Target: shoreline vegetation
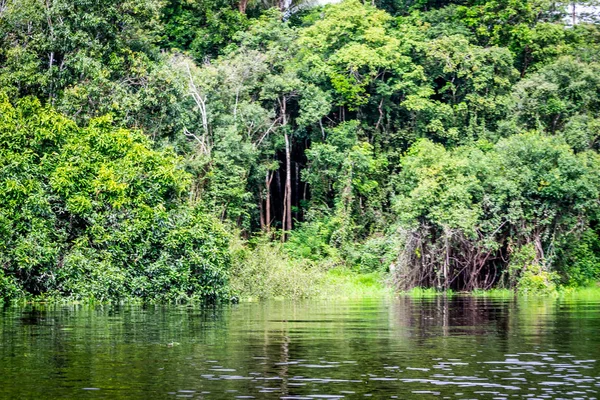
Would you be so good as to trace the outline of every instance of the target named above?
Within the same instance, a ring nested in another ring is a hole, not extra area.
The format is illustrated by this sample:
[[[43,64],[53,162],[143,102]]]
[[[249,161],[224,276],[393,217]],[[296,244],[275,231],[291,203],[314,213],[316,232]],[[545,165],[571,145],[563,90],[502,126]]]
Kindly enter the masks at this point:
[[[409,297],[415,299],[431,299],[439,297],[464,297],[502,299],[538,299],[551,298],[555,299],[600,300],[600,281],[591,286],[569,287],[557,285],[550,290],[530,291],[525,292],[506,288],[477,289],[472,291],[459,291],[417,287],[404,291],[397,290],[390,275],[375,272],[361,273],[342,267],[335,267],[317,272],[314,267],[304,270],[299,274],[298,266],[284,265],[279,264],[269,274],[253,275],[252,282],[242,281],[248,277],[232,276],[230,286],[235,294],[210,301],[211,304],[228,304],[242,302],[258,302],[266,300],[285,301],[301,300],[306,301],[362,299],[391,299],[401,297]],[[184,298],[158,301],[139,298],[115,299],[82,298],[76,299],[60,296],[41,297],[19,297],[9,300],[0,299],[0,304],[90,304],[207,304],[206,299]],[[257,272],[257,270],[245,270],[244,274]]]
[[[552,292],[523,294],[509,289],[498,289],[478,290],[467,292],[442,291],[430,288],[414,288],[405,292],[397,292],[371,275],[364,276],[335,269],[331,276],[327,277],[328,281],[311,290],[312,294],[307,297],[298,297],[283,295],[268,297],[261,297],[249,295],[236,296],[232,299],[222,300],[208,303],[204,300],[196,301],[187,299],[182,301],[156,302],[137,298],[105,301],[92,298],[75,300],[63,297],[37,298],[18,298],[10,300],[0,300],[0,305],[28,305],[43,304],[66,305],[156,305],[160,304],[167,305],[209,305],[247,303],[252,303],[266,301],[312,301],[335,300],[388,299],[407,297],[414,299],[433,299],[441,297],[451,298],[456,297],[464,297],[498,299],[510,299],[531,300],[552,299],[586,301],[600,301],[600,287],[560,288]]]
[[[529,298],[533,299],[540,298],[562,298],[566,299],[570,298],[583,299],[600,300],[600,286],[596,286],[571,288],[572,287],[558,287],[552,291],[525,293],[516,291],[509,289],[500,289],[476,290],[469,292],[455,292],[451,290],[445,292],[430,288],[414,288],[408,291],[397,293],[401,296],[409,296],[415,298],[427,298],[441,296],[467,296],[478,297],[501,298]]]
[[[476,296],[596,296],[600,270],[600,27],[595,15],[578,15],[576,23],[566,24],[567,3],[552,1],[464,0],[458,1],[354,0],[314,7],[298,1],[190,0],[4,0],[0,9],[0,301],[48,300],[163,303],[240,301],[249,299],[392,296],[401,293],[416,297],[469,294]]]

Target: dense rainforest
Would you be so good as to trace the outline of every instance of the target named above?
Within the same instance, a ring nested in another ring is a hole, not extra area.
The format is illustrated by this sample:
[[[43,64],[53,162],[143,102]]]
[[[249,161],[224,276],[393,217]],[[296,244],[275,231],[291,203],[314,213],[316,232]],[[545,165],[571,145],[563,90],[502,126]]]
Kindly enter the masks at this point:
[[[570,15],[577,5],[543,0],[375,0],[367,4],[356,0],[326,5],[306,3],[238,0],[1,0],[0,5],[0,298],[34,297],[108,300],[134,298],[165,301],[238,296],[309,295],[309,287],[336,267],[357,273],[385,273],[399,291],[417,287],[460,290],[500,287],[529,291],[587,285],[600,279],[600,30],[592,15]]]

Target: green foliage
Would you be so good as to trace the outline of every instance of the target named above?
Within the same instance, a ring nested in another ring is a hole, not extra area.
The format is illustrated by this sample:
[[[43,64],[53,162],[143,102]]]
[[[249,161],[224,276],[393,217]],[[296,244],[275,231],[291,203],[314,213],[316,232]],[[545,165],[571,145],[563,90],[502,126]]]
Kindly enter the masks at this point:
[[[304,298],[318,295],[318,284],[323,278],[324,271],[310,261],[304,260],[290,259],[284,251],[281,244],[270,242],[264,238],[260,238],[249,246],[239,243],[233,247],[233,262],[231,274],[231,290],[244,298],[256,299],[275,298]]]
[[[396,92],[406,96],[418,91],[419,81],[424,79],[422,67],[414,64],[408,54],[412,48],[410,32],[403,38],[392,30],[391,17],[384,12],[373,7],[366,6],[355,0],[350,0],[341,4],[333,5],[325,8],[319,19],[300,33],[299,43],[302,47],[301,57],[302,61],[320,81],[325,80],[336,95],[334,101],[338,104],[347,106],[351,110],[368,104],[371,96],[375,96],[377,101],[383,96],[387,97]]]
[[[292,232],[289,239],[285,245],[286,252],[295,258],[317,261],[329,258],[334,259],[338,258],[338,252],[336,248],[330,245],[333,229],[333,224],[331,217],[321,214],[311,217],[309,221],[303,223]]]
[[[421,217],[425,217],[439,225],[462,229],[470,233],[474,230],[474,226],[480,215],[475,195],[481,192],[480,184],[474,175],[470,163],[470,155],[462,149],[452,152],[446,151],[443,146],[435,144],[426,139],[415,144],[406,155],[403,160],[403,172],[398,178],[398,183],[406,188],[398,191],[410,190],[407,194],[398,196],[395,203],[401,221],[408,223],[416,221]]]
[[[362,273],[369,273],[374,272],[387,273],[390,266],[396,258],[397,244],[394,236],[390,235],[374,234],[366,239],[362,242],[350,244],[346,245],[344,257],[347,263],[352,266],[356,270]]]
[[[475,290],[470,293],[472,295],[478,297],[502,298],[509,298],[515,296],[515,291],[508,289],[492,289],[488,290]]]
[[[377,180],[386,166],[386,160],[381,158],[377,159],[372,145],[365,141],[359,139],[360,132],[357,121],[351,121],[339,125],[328,134],[326,140],[321,143],[315,143],[306,153],[309,165],[303,173],[303,179],[311,185],[313,198],[316,203],[326,203],[328,196],[335,192],[337,198],[344,197],[346,202],[352,201],[351,197],[360,196],[366,197],[374,193],[379,185]]]
[[[248,25],[248,19],[246,15],[235,10],[231,1],[196,1],[168,0],[162,10],[162,20],[164,24],[164,28],[162,40],[163,46],[189,52],[194,58],[200,62],[206,57],[216,57],[220,52],[233,38],[237,33],[244,30]]]
[[[511,88],[518,75],[514,67],[513,57],[507,49],[499,47],[482,47],[472,44],[463,34],[438,37],[425,45],[426,59],[426,72],[434,83],[436,95],[435,99],[421,100],[415,104],[409,103],[409,107],[417,111],[422,128],[429,135],[442,142],[457,143],[475,137],[486,137],[486,131],[494,128],[497,122],[505,113]]]
[[[10,1],[3,6],[3,14],[0,20],[0,65],[0,85],[12,98],[33,95],[43,102],[47,102],[80,123],[87,123],[90,119],[108,114],[113,115],[114,122],[129,127],[143,127],[146,133],[155,137],[173,136],[181,127],[180,105],[185,95],[181,84],[173,80],[173,72],[167,64],[168,58],[161,55],[155,43],[162,28],[159,18],[163,0],[120,1],[60,0],[46,2],[37,0]]]
[[[509,264],[506,272],[508,276],[508,282],[510,287],[520,286],[520,279],[523,278],[523,285],[526,287],[531,285],[527,282],[531,280],[534,270],[539,270],[541,273],[541,269],[538,264],[542,260],[538,260],[535,248],[531,242],[522,246],[516,250],[511,254]],[[526,271],[528,276],[525,276]]]
[[[15,298],[21,297],[23,293],[18,284],[14,278],[5,276],[3,271],[4,270],[0,269],[0,304],[5,300],[9,300]]]
[[[524,1],[491,0],[476,2],[472,4],[460,5],[456,7],[456,16],[458,21],[470,28],[481,45],[496,45],[508,48],[516,57],[519,61],[519,70],[524,71],[529,67],[531,47],[538,45],[536,28],[543,23],[560,21],[566,10],[566,4],[547,1]]]
[[[567,285],[572,287],[583,286],[588,286],[600,280],[600,239],[597,233],[591,229],[586,229],[576,241],[568,242],[562,246],[562,256],[560,261],[561,271],[564,277]]]
[[[358,273],[354,270],[336,266],[331,261],[326,261],[321,257],[314,262],[307,258],[290,257],[288,252],[295,248],[292,241],[288,242],[285,247],[278,243],[271,242],[265,237],[257,237],[246,243],[233,241],[232,245],[233,263],[231,273],[231,290],[242,299],[253,300],[271,298],[297,299],[310,297],[315,298],[329,298],[380,297],[391,293],[382,282],[382,276],[379,272],[363,273]]]
[[[328,270],[319,285],[319,297],[326,298],[361,298],[389,296],[393,293],[385,281],[385,275],[378,272],[362,273],[356,273],[356,271],[346,268],[337,267]]]
[[[595,117],[600,107],[597,95],[600,85],[598,75],[600,66],[595,63],[584,63],[569,57],[564,57],[551,64],[544,67],[515,86],[514,94],[515,116],[525,129],[536,129],[554,133],[563,130],[566,124],[570,122],[571,118],[579,116]],[[594,141],[596,132],[587,134]]]
[[[589,216],[596,212],[600,186],[596,172],[598,160],[597,154],[587,153],[576,155],[562,139],[532,134],[512,136],[499,142],[494,147],[460,148],[450,152],[428,141],[422,141],[415,145],[403,160],[403,172],[398,178],[395,208],[402,226],[412,226],[414,245],[410,258],[424,270],[431,268],[429,279],[438,280],[444,270],[444,280],[468,279],[461,275],[470,269],[463,266],[499,272],[495,264],[478,263],[477,259],[491,260],[511,255],[513,246],[528,245],[523,248],[532,250],[536,265],[546,268],[550,265],[556,266],[553,250],[556,239],[568,240],[586,225],[585,215]],[[518,276],[518,271],[527,272],[527,267],[534,262],[521,262],[509,266],[509,277]],[[476,287],[485,283],[471,282]],[[467,258],[475,253],[475,259]]]
[[[570,288],[566,288],[559,292],[559,296],[565,299],[573,299],[590,300],[594,301],[600,298],[600,288],[598,285],[594,285],[594,286]]]
[[[539,265],[529,265],[523,271],[520,280],[519,278],[518,290],[520,294],[529,295],[546,295],[555,294],[557,289],[556,281],[559,279],[558,274],[546,271]]]
[[[61,295],[79,298],[113,299],[133,296],[151,299],[173,299],[208,296],[214,297],[223,294],[229,261],[226,251],[228,236],[218,224],[198,210],[185,206],[181,201],[191,179],[181,167],[181,160],[168,149],[157,151],[151,149],[149,139],[140,133],[112,128],[110,118],[95,119],[87,128],[80,128],[73,122],[31,99],[23,99],[14,107],[4,99],[1,104],[0,129],[0,166],[2,170],[0,218],[3,222],[0,232],[0,262],[3,266],[3,285],[13,282],[25,293],[36,295]]]
[[[0,8],[0,186],[0,288],[5,298],[26,295],[105,299],[128,297],[168,300],[226,296],[231,250],[223,222],[247,239],[257,234],[288,241],[281,245],[253,239],[235,250],[234,290],[252,297],[303,297],[357,282],[344,274],[391,272],[399,290],[419,286],[443,290],[486,289],[499,284],[528,293],[553,290],[558,272],[564,285],[587,285],[600,278],[598,228],[600,113],[600,31],[595,23],[564,24],[564,3],[494,0],[463,1],[385,0],[369,4],[353,0],[317,7],[292,2],[153,0],[131,1],[6,0]],[[334,265],[343,268],[340,277],[327,269]]]
[[[519,294],[526,295],[542,295],[555,294],[557,289],[557,284],[559,277],[556,272],[549,272],[547,268],[544,264],[544,260],[539,259],[537,252],[533,243],[529,243],[514,251],[511,255],[508,270],[509,281],[511,285],[517,289]]]
[[[366,141],[359,138],[362,134],[357,121],[349,121],[338,126],[329,132],[325,141],[313,144],[306,152],[308,166],[303,172],[303,179],[310,185],[312,192],[312,203],[317,208],[325,211],[310,218],[320,219],[326,224],[326,228],[317,233],[319,240],[334,248],[344,248],[370,229],[378,217],[382,216],[378,195],[381,191],[381,184],[387,163],[386,159],[375,154],[373,146]]]

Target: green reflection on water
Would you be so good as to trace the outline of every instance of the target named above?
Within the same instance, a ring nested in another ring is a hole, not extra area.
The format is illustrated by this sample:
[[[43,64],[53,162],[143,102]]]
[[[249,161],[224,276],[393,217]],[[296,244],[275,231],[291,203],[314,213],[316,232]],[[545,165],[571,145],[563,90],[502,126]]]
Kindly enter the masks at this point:
[[[199,398],[233,398],[246,395],[261,398],[342,396],[352,398],[370,395],[376,398],[423,398],[445,396],[452,398],[533,397],[544,394],[553,398],[596,398],[600,383],[597,378],[600,370],[595,360],[600,359],[600,302],[571,299],[495,299],[457,296],[449,298],[416,299],[412,298],[364,300],[248,303],[220,308],[172,307],[48,307],[4,308],[0,316],[0,398],[166,398],[180,396]]]

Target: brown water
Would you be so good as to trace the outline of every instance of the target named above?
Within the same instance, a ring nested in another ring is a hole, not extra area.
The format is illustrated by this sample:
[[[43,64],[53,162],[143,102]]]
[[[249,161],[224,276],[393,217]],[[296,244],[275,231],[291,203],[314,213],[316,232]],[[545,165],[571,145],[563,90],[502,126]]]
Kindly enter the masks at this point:
[[[600,391],[600,301],[522,300],[482,299],[465,297],[427,300],[414,299],[300,302],[272,302],[203,309],[195,307],[33,307],[0,309],[0,399],[158,399],[181,398],[230,399],[241,398],[290,399],[340,398],[463,399],[595,399]]]

